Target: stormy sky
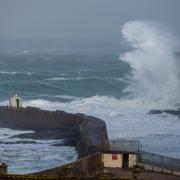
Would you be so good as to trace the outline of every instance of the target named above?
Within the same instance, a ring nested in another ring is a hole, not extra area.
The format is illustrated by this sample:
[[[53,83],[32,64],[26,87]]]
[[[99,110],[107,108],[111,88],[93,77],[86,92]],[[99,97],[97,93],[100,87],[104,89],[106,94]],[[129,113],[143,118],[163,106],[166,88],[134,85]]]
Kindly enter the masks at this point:
[[[111,49],[115,48],[116,49],[118,45],[120,37],[120,27],[126,22],[132,20],[144,20],[157,21],[162,23],[172,30],[177,37],[180,37],[180,23],[179,19],[180,15],[180,0],[0,0],[0,38],[1,42],[8,40],[25,41],[38,42],[47,41],[50,46],[60,46],[57,44],[70,44],[73,46],[86,47],[105,46]]]

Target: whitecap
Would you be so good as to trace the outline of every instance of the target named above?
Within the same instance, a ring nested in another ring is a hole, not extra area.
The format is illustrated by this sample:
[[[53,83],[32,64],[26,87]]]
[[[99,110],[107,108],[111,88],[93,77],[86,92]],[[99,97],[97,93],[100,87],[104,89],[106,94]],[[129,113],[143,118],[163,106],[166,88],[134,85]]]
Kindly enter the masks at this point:
[[[0,71],[0,74],[6,74],[11,75],[15,75],[19,72],[15,72],[5,71]]]

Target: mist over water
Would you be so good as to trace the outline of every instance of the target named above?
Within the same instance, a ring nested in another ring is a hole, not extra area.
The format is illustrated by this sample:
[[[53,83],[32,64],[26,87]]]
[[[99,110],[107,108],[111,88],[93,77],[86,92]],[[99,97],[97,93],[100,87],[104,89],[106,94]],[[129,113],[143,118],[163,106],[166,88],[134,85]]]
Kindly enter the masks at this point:
[[[152,108],[168,108],[177,107],[179,103],[180,95],[180,87],[179,64],[175,54],[177,50],[177,42],[171,33],[165,30],[168,29],[159,24],[158,23],[142,21],[131,21],[124,24],[121,30],[123,38],[126,40],[133,49],[130,51],[120,55],[120,59],[128,63],[132,69],[133,80],[126,90],[127,91],[131,92],[131,97],[135,100],[141,101],[147,106],[152,106]]]

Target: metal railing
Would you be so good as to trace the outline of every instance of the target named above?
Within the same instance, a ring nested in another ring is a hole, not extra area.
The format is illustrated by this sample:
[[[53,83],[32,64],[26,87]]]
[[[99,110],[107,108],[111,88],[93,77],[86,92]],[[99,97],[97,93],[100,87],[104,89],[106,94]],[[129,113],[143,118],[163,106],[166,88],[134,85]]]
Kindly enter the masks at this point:
[[[134,153],[138,155],[138,162],[144,164],[150,165],[156,167],[158,167],[164,169],[175,171],[180,171],[180,159],[179,159],[168,157],[161,155],[156,154],[143,151],[139,144],[139,142],[138,140],[120,139],[111,139],[109,142],[109,150],[110,152],[129,153]]]
[[[145,164],[151,165],[157,167],[170,170],[176,171],[180,171],[180,159],[177,159],[164,156],[155,154],[154,153],[144,152],[139,152],[138,155],[138,162]]]
[[[138,140],[134,140],[118,139],[113,139],[109,141],[109,150],[112,151],[118,152],[131,153],[137,153],[139,150],[139,142]]]

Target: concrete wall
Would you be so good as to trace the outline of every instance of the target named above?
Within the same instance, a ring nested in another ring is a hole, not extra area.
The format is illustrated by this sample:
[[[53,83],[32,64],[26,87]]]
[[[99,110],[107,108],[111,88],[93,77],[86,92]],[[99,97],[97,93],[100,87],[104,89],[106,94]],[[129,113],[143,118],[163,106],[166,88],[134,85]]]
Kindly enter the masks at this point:
[[[59,176],[88,176],[86,177],[91,176],[97,175],[95,174],[103,171],[102,158],[102,157],[101,153],[97,153],[92,155],[91,155],[71,163],[67,164],[63,166],[58,167],[43,171],[35,173],[33,174],[36,175],[42,175]]]
[[[79,157],[84,157],[90,154],[94,154],[93,153],[105,151],[109,149],[109,145],[108,138],[107,134],[106,125],[103,121],[103,123],[99,120],[93,117],[83,115],[84,119],[84,121],[80,124],[79,129],[79,133],[81,137],[78,146],[78,150],[80,155],[82,155]]]

